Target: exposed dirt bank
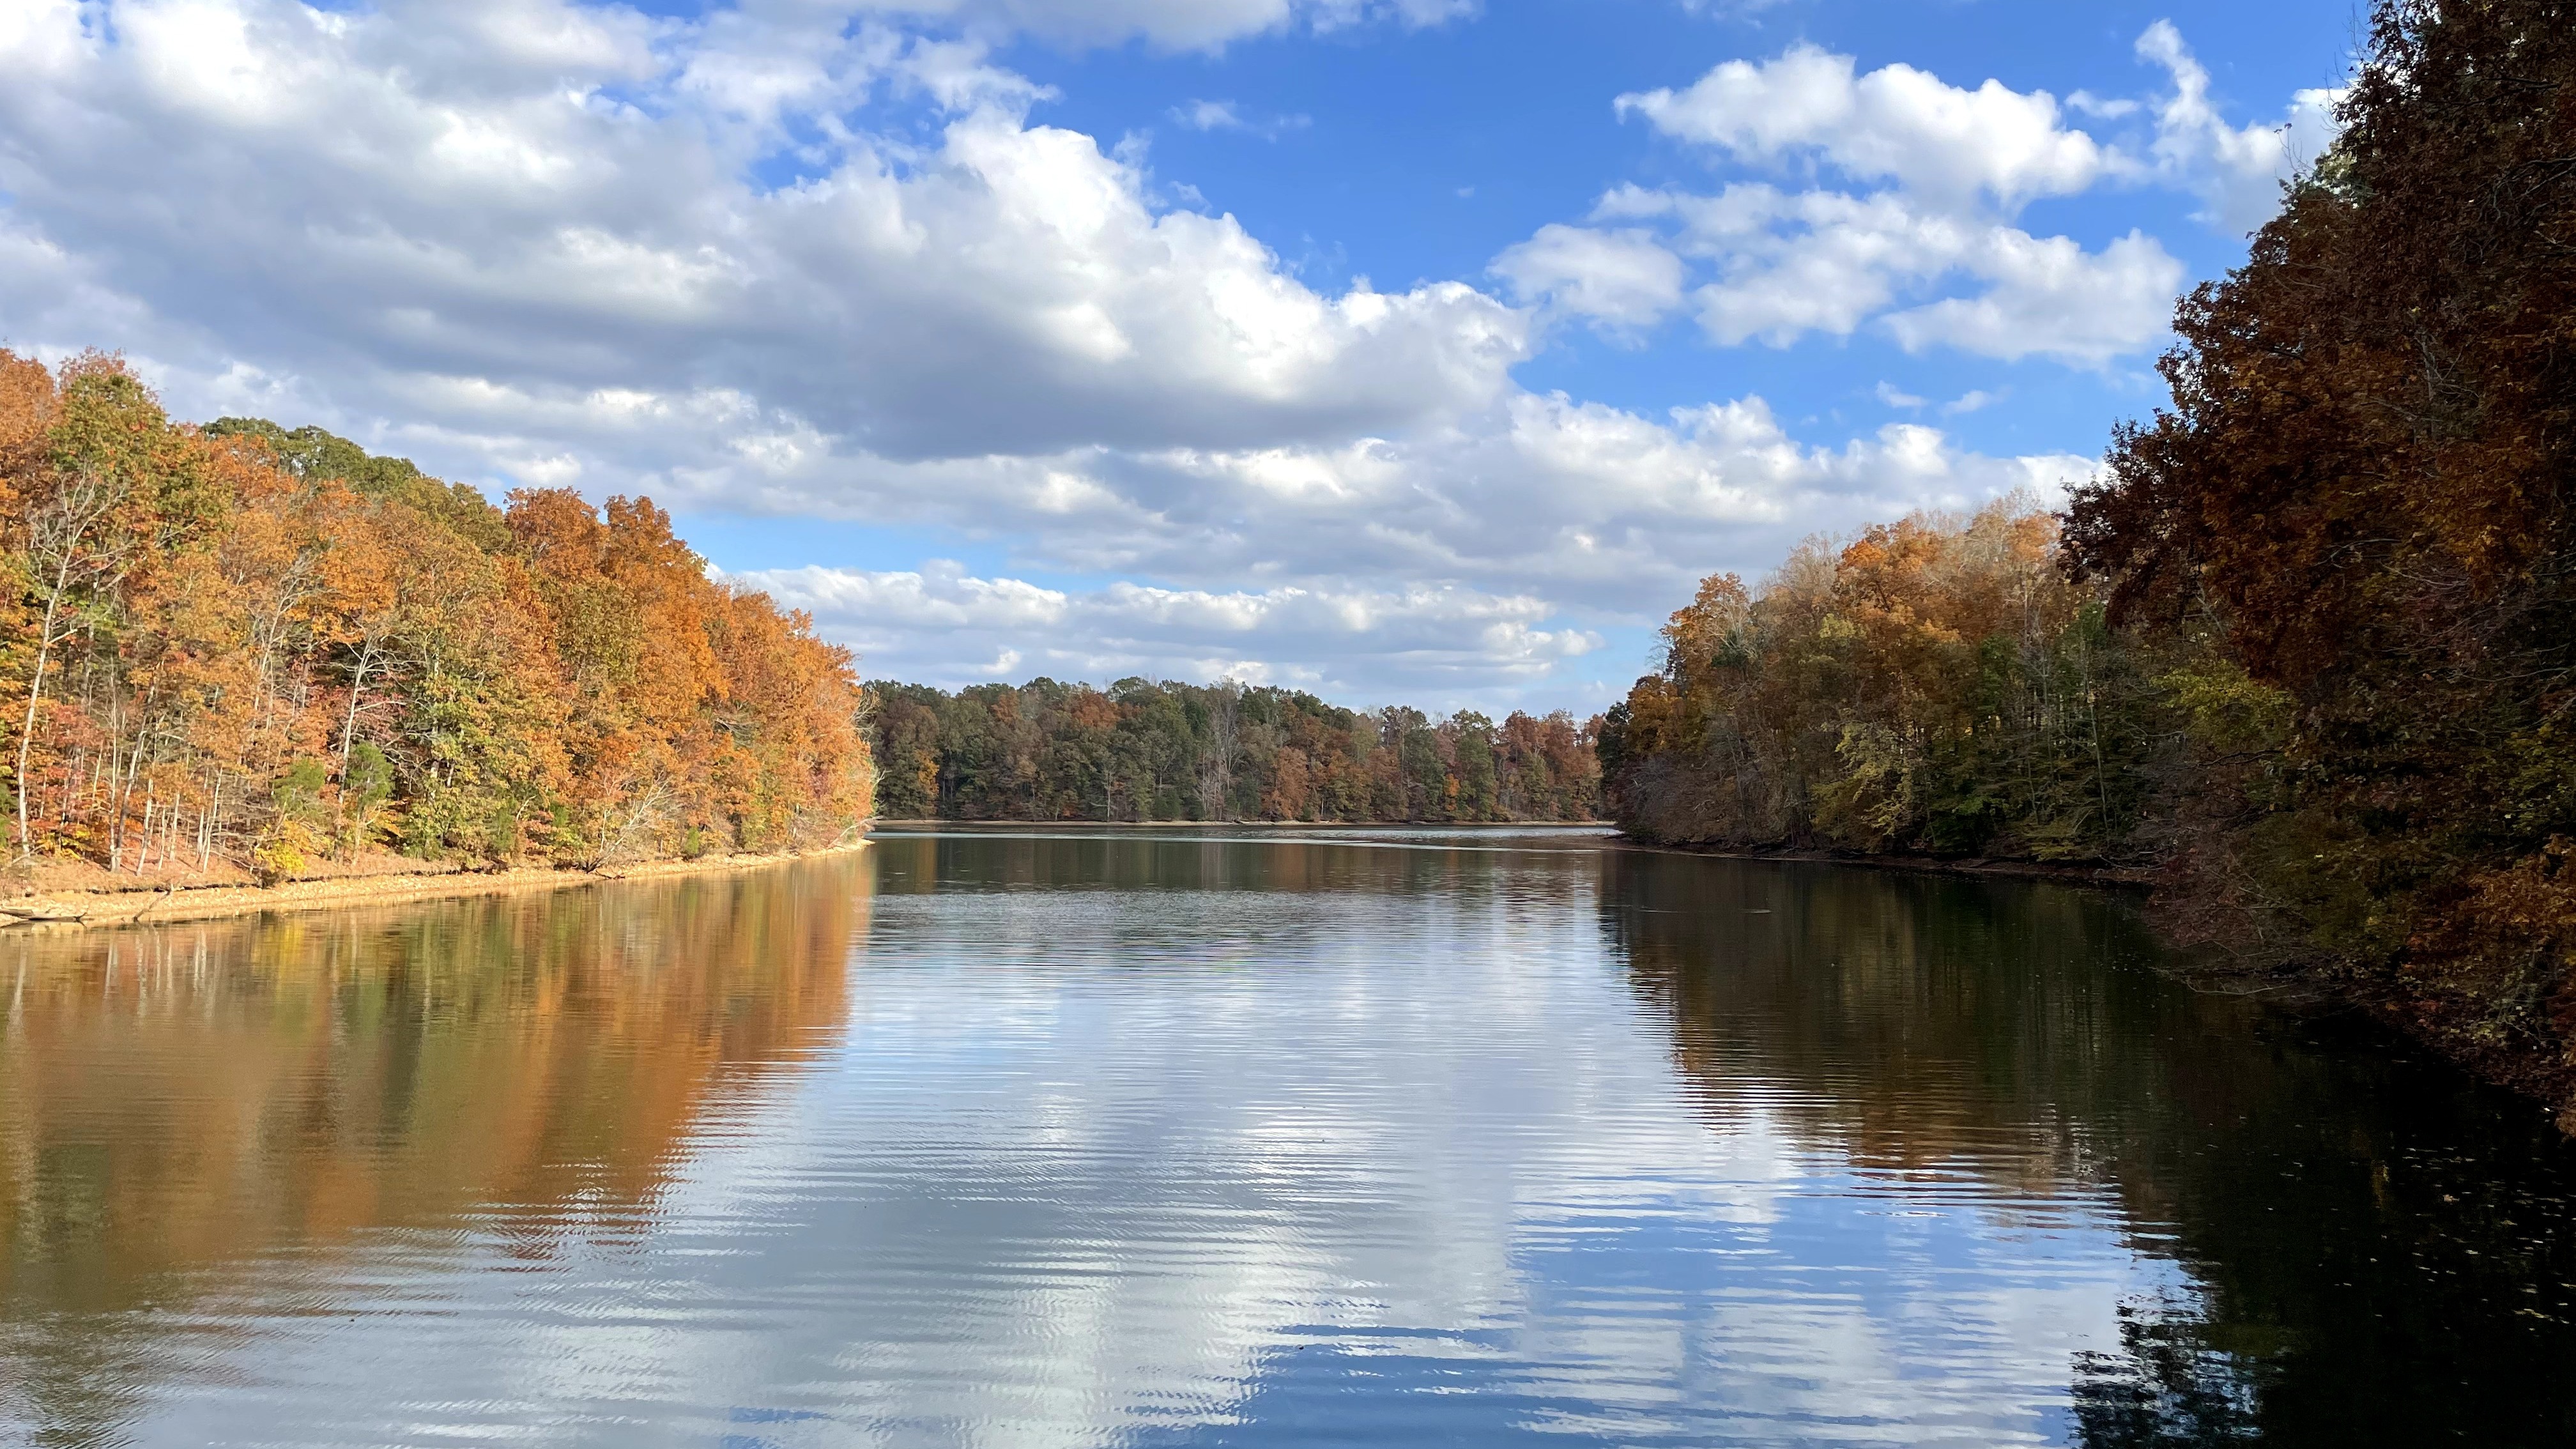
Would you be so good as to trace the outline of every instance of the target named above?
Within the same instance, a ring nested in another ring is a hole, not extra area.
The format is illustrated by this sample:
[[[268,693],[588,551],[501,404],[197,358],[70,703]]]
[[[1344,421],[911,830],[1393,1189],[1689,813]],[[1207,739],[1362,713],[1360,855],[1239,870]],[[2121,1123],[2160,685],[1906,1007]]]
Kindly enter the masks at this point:
[[[824,850],[768,855],[733,855],[640,863],[599,869],[417,870],[405,873],[376,873],[294,881],[272,886],[230,884],[184,887],[172,885],[106,890],[56,890],[0,897],[0,926],[21,929],[70,929],[210,918],[438,898],[574,888],[609,880],[689,875],[743,869],[864,850],[869,842],[862,839]]]

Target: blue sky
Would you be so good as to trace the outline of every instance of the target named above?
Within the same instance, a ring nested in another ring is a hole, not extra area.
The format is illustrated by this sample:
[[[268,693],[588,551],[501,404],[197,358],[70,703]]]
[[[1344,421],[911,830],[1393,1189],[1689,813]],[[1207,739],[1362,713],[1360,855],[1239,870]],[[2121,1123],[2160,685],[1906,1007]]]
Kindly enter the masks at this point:
[[[2151,367],[2175,293],[2236,263],[2283,175],[2322,145],[2361,18],[2354,5],[1650,0],[780,0],[638,9],[565,0],[399,0],[320,11],[279,0],[31,0],[0,20],[0,343],[52,356],[93,345],[125,349],[184,417],[243,411],[326,425],[497,493],[528,484],[654,494],[713,563],[808,609],[876,674],[921,679],[1236,675],[1371,704],[1598,709],[1647,663],[1653,625],[1709,570],[1763,571],[1801,536],[2029,487],[2044,499],[2091,468],[2112,426],[2160,398]]]
[[[1023,43],[1011,58],[1065,93],[1034,117],[1106,138],[1149,134],[1155,171],[1234,215],[1321,285],[1364,274],[1391,288],[1419,279],[1476,278],[1503,246],[1585,211],[1617,182],[1704,187],[1714,173],[1707,157],[1613,113],[1612,97],[1660,86],[1686,86],[1723,60],[1767,58],[1802,40],[1855,58],[1863,71],[1901,62],[1970,88],[1991,76],[2018,90],[2144,97],[2164,79],[2134,53],[2136,40],[2158,19],[2174,22],[2212,73],[2220,102],[2239,124],[2276,117],[2295,91],[2339,84],[2359,21],[2352,0],[2254,5],[1958,0],[1923,3],[1773,3],[1747,15],[1666,0],[1534,0],[1490,5],[1478,21],[1423,30],[1258,38],[1216,54],[1165,55],[1139,43],[1071,58]],[[1516,371],[1523,384],[1635,408],[1664,409],[1760,391],[1784,411],[1826,430],[1872,424],[1891,414],[1873,390],[1883,380],[1922,396],[2015,388],[2015,399],[1955,425],[1963,439],[1984,450],[2099,449],[2109,420],[2153,400],[2143,355],[2111,376],[2056,366],[1988,366],[1953,355],[1911,356],[1880,338],[1782,348],[1695,345],[1685,324],[1660,327],[1645,346],[1608,345],[1579,330]],[[2204,278],[2243,261],[2242,234],[2192,222],[2193,198],[2164,188],[2127,187],[2045,207],[2049,224],[2094,247],[2142,226]],[[1209,96],[1234,101],[1248,118],[1311,118],[1270,138],[1239,131],[1200,132],[1172,123],[1170,109]]]

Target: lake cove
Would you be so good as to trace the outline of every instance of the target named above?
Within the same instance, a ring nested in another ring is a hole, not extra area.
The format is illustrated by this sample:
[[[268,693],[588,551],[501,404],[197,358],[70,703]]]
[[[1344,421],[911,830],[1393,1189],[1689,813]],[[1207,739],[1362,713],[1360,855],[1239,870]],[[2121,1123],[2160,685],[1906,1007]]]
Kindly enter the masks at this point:
[[[2311,1020],[2176,982],[2126,896],[2066,886],[1632,852],[1596,831],[981,831],[882,830],[869,851],[729,874],[295,915],[0,938],[0,1441],[72,1445],[1123,1445],[2552,1444],[2576,1440],[2576,1153],[2534,1104],[2480,1088],[2351,1019]]]

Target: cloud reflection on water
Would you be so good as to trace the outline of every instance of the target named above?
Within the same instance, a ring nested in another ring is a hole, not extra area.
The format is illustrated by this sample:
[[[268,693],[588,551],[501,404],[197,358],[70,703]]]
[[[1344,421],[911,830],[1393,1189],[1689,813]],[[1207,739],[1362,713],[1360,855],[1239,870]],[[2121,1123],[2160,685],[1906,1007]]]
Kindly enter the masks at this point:
[[[93,1425],[138,1445],[216,1442],[1027,1446],[1409,1443],[2116,1443],[2153,1439],[2161,1421],[2112,1413],[2139,1368],[2139,1304],[2188,1320],[2209,1310],[2207,1184],[2172,1161],[2206,1153],[2210,1105],[2256,1123],[2329,1105],[2361,1133],[2373,1124],[2323,1066],[2262,1039],[2249,1007],[2193,997],[2138,967],[2148,946],[2122,907],[2077,892],[1615,853],[1375,848],[1351,835],[1273,843],[1075,835],[887,837],[843,875],[748,876],[675,894],[459,907],[479,930],[421,933],[410,984],[481,983],[485,1013],[432,1013],[393,1031],[371,1005],[399,994],[325,969],[312,941],[248,933],[203,981],[347,980],[303,994],[192,987],[115,1029],[193,1043],[204,1002],[231,1002],[235,1039],[346,1057],[410,1033],[424,1059],[522,1065],[375,1123],[377,1155],[245,1157],[304,1195],[359,1180],[373,1193],[328,1233],[291,1214],[234,1226],[240,1261],[158,1264],[154,1289],[74,1310],[80,1265],[14,1237],[12,1356],[79,1321],[128,1333],[128,1394]],[[154,1089],[189,1113],[113,1115],[130,1137],[323,1094],[250,1091],[221,1074]],[[94,1110],[81,1086],[10,1096],[0,1132],[18,1157]],[[2181,1373],[2225,1396],[2234,1360],[2185,1345]],[[498,1100],[554,1128],[516,1135],[465,1108]],[[49,1040],[43,999],[11,1016],[11,1042]],[[504,1054],[458,1052],[455,1022]]]

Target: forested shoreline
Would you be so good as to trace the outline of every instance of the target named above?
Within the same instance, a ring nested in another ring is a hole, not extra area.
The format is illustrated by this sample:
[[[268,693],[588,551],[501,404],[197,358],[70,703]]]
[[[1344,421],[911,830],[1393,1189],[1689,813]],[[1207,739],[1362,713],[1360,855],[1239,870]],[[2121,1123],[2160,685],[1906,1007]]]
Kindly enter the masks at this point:
[[[871,683],[882,816],[974,820],[1426,822],[1573,821],[1599,814],[1599,775],[1590,726],[1562,712],[1542,718],[1516,713],[1499,723],[1469,711],[1434,720],[1405,706],[1364,712],[1333,706],[1308,693],[1228,683],[1202,686],[1126,678],[1104,689],[1043,679],[1021,686],[988,684],[954,692],[887,681]]]
[[[573,866],[804,849],[850,839],[871,815],[972,819],[1422,821],[1582,820],[1599,814],[1599,774],[1590,729],[1565,715],[1431,718],[1413,709],[1354,712],[1290,690],[1122,681],[1102,690],[1044,680],[947,693],[896,682],[862,688],[850,653],[817,638],[808,619],[715,580],[649,500],[617,498],[598,509],[568,490],[518,490],[501,505],[319,430],[232,417],[201,426],[173,422],[121,360],[93,353],[54,368],[0,351],[0,538],[6,541],[6,821],[17,888],[272,882],[436,863],[444,867]],[[871,736],[893,763],[880,783]]]
[[[1666,671],[1643,679],[1605,719],[1600,746],[1612,816],[1638,837],[1666,842],[2068,862],[2129,861],[2148,848],[2140,839],[2163,690],[2131,640],[2109,627],[2103,598],[2065,575],[2053,517],[2025,503],[2003,502],[1965,520],[1923,516],[1873,528],[1843,547],[1811,541],[1755,588],[1733,575],[1712,576],[1664,628]]]
[[[2063,519],[2004,504],[1969,519],[1922,516],[1802,550],[1760,585],[1713,577],[1666,628],[1667,661],[1604,720],[1600,745],[1613,817],[1650,840],[2153,865],[2166,929],[2249,969],[2357,999],[2485,1073],[2553,1102],[2576,1125],[2576,512],[2576,15],[2554,0],[2381,0],[2335,146],[2293,186],[2244,266],[2184,299],[2163,369],[2173,404],[2116,434],[2103,476],[2078,488]]]
[[[472,866],[569,865],[815,847],[849,837],[866,819],[874,780],[851,655],[815,637],[808,619],[712,579],[649,500],[617,498],[598,510],[569,490],[515,491],[504,507],[320,431],[245,419],[180,425],[117,358],[89,354],[56,369],[0,350],[0,609],[5,609],[7,818],[20,884],[42,871],[177,883],[331,873],[386,855]]]

